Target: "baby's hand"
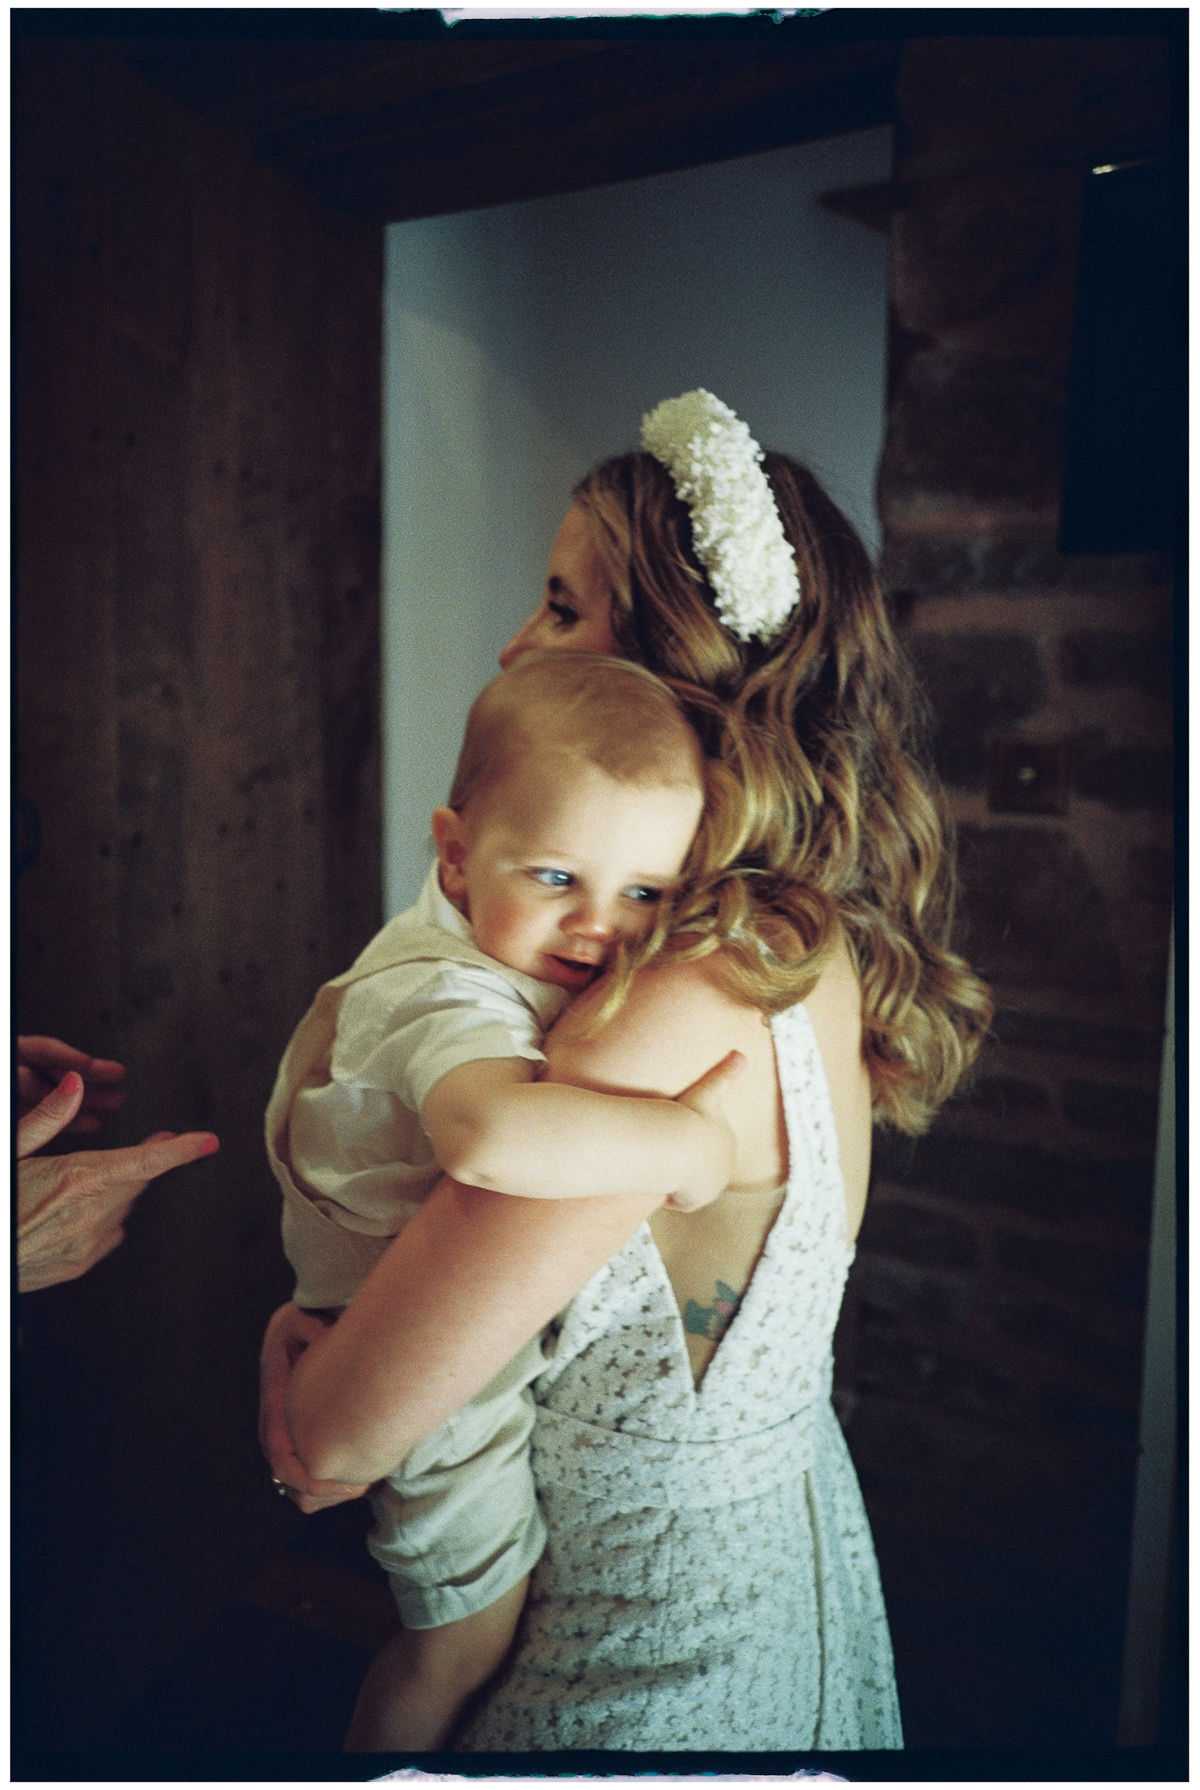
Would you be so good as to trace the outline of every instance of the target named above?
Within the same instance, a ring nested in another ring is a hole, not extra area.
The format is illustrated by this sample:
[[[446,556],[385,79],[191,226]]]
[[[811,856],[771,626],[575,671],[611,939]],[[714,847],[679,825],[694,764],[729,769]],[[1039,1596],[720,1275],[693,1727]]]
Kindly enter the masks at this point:
[[[707,1205],[725,1190],[732,1176],[736,1143],[724,1109],[724,1097],[731,1083],[745,1069],[746,1057],[734,1049],[676,1098],[678,1103],[691,1109],[703,1123],[697,1130],[697,1142],[693,1154],[693,1166],[685,1185],[667,1199],[667,1205],[685,1212],[693,1212]]]

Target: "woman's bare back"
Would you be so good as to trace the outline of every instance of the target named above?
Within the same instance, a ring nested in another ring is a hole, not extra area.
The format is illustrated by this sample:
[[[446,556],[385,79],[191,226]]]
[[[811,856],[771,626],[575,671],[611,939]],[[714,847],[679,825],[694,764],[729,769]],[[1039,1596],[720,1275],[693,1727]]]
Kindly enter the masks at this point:
[[[762,1014],[722,990],[710,965],[701,963],[643,971],[617,1017],[591,1038],[578,1036],[587,1007],[578,1002],[551,1036],[547,1049],[555,1077],[616,1092],[676,1095],[733,1048],[747,1060],[726,1104],[737,1147],[733,1182],[723,1195],[699,1213],[686,1214],[661,1206],[649,1221],[680,1309],[694,1378],[699,1382],[749,1281],[781,1202],[788,1172],[787,1137],[770,1028]],[[870,1151],[870,1087],[861,1052],[861,993],[844,946],[806,1003],[829,1083],[846,1195],[847,1238],[856,1236],[865,1203]]]

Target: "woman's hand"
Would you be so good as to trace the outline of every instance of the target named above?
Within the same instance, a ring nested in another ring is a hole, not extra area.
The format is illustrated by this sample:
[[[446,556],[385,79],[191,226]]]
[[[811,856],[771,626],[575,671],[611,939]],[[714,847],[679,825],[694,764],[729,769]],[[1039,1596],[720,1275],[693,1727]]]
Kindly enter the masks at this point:
[[[20,1117],[25,1117],[51,1093],[67,1072],[74,1071],[82,1078],[84,1086],[82,1102],[76,1115],[65,1128],[74,1133],[94,1132],[98,1127],[103,1114],[118,1109],[125,1102],[125,1092],[118,1084],[124,1080],[126,1071],[120,1062],[93,1057],[52,1037],[25,1035],[16,1038],[17,1080]]]
[[[72,1070],[19,1122],[17,1130],[18,1186],[18,1271],[20,1292],[35,1291],[82,1275],[120,1244],[127,1212],[152,1178],[213,1152],[220,1146],[213,1133],[155,1133],[137,1146],[36,1158],[35,1153],[72,1124],[85,1097],[83,1076]]]
[[[286,1420],[287,1393],[295,1364],[309,1346],[323,1336],[330,1326],[328,1321],[289,1302],[274,1312],[264,1336],[260,1359],[259,1441],[277,1487],[306,1515],[362,1496],[368,1487],[313,1479],[297,1457]]]

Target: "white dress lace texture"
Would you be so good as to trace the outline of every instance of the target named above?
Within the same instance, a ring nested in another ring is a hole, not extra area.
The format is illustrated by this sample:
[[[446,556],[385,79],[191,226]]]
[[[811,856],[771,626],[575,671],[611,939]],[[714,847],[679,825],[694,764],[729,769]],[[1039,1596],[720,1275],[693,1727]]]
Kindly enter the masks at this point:
[[[852,1463],[830,1401],[832,1336],[853,1251],[845,1237],[845,1203],[827,1081],[808,1015],[800,1006],[771,1021],[791,1154],[786,1194],[740,1306],[697,1388],[693,1382],[677,1300],[646,1224],[566,1309],[548,1367],[536,1384],[535,1474],[550,1539],[533,1579],[516,1651],[459,1741],[468,1752],[517,1753],[586,1749],[639,1752],[798,1752],[902,1746],[891,1647],[872,1540]]]

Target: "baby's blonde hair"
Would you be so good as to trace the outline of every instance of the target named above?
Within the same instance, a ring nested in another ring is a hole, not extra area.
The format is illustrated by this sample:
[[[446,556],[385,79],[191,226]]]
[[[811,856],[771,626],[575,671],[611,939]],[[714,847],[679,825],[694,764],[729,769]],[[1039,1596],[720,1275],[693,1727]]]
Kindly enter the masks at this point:
[[[459,813],[494,787],[527,755],[549,751],[563,752],[591,764],[621,784],[670,786],[692,784],[702,788],[704,780],[700,746],[679,702],[671,690],[648,670],[630,661],[591,652],[557,649],[528,652],[488,684],[471,706],[448,805]]]

